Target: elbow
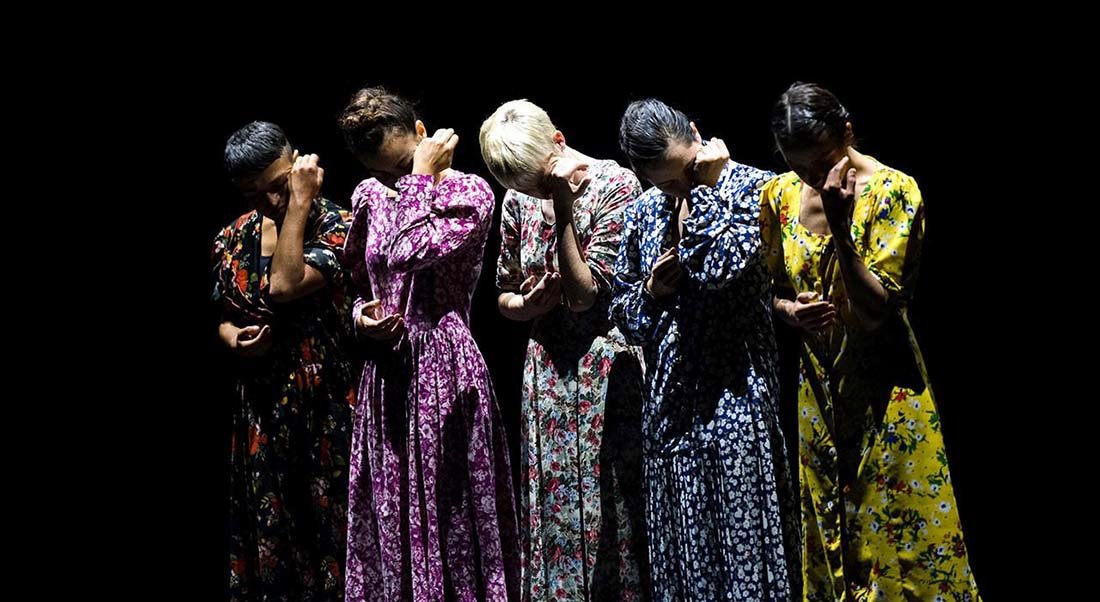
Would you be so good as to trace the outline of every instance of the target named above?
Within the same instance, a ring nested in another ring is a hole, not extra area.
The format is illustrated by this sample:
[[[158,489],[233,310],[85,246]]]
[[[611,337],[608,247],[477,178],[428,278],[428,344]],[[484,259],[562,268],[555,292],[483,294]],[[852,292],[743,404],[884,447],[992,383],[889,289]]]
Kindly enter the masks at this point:
[[[419,262],[413,254],[406,252],[391,252],[387,259],[386,264],[391,272],[398,273],[402,273],[414,271],[420,267],[423,262]],[[394,251],[398,251],[395,247]]]
[[[269,295],[272,300],[277,303],[282,303],[290,301],[295,298],[287,287],[283,286],[276,286],[273,282],[269,289]]]
[[[565,287],[563,298],[564,304],[572,313],[581,313],[589,310],[595,305],[597,300],[598,286],[594,281],[587,287],[582,285],[576,289],[571,290]]]
[[[417,251],[408,244],[396,240],[390,245],[386,263],[388,269],[392,272],[399,273],[410,272],[430,266],[435,261],[429,261],[427,255],[424,251]]]
[[[592,308],[595,304],[596,297],[593,293],[592,295],[587,295],[583,298],[567,298],[565,304],[570,311],[576,313],[581,313],[587,311]]]
[[[853,313],[856,319],[856,326],[861,330],[868,333],[876,333],[887,323],[890,313],[888,305],[884,304],[880,306],[872,308],[858,308]]]
[[[275,274],[272,274],[269,284],[268,292],[271,299],[276,302],[283,302],[288,300],[290,286],[288,282],[284,279]]]
[[[271,300],[277,303],[284,303],[296,299],[302,295],[298,288],[284,279],[274,277],[270,280],[268,293]]]

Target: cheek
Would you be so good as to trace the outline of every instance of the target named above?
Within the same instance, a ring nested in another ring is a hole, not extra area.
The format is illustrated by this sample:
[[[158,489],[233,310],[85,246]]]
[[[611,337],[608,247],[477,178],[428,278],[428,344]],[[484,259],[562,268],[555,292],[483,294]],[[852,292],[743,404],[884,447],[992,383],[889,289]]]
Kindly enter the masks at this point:
[[[791,165],[791,169],[799,178],[803,182],[810,185],[816,185],[818,177],[813,169],[798,165]]]
[[[284,191],[280,191],[266,194],[266,203],[268,207],[279,208],[286,204],[289,195]]]

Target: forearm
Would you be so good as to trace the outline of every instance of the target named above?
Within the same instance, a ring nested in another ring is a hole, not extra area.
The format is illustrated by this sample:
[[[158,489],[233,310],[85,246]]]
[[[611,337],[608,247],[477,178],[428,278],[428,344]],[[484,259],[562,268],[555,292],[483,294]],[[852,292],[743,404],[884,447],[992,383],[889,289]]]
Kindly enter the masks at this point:
[[[558,253],[559,268],[561,273],[565,303],[569,309],[575,312],[582,312],[592,307],[596,299],[596,288],[591,270],[582,255],[574,221],[571,214],[567,220],[559,221],[557,225]]]
[[[293,294],[305,279],[304,242],[305,229],[309,206],[297,203],[292,199],[287,209],[287,213],[279,230],[278,240],[271,267],[270,294],[277,300]]]

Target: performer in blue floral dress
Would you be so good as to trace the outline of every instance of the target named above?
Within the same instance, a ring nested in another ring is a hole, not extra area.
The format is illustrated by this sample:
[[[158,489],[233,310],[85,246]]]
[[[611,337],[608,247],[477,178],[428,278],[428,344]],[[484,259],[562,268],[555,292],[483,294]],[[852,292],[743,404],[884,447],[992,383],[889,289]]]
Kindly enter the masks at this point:
[[[630,104],[621,123],[620,144],[636,172],[654,185],[627,207],[622,245],[617,259],[612,316],[629,342],[643,347],[647,369],[647,397],[643,411],[643,437],[650,553],[656,601],[787,600],[800,589],[799,520],[777,413],[779,394],[776,345],[771,319],[771,290],[766,266],[760,253],[759,218],[760,189],[773,173],[732,162],[722,140],[703,142],[694,124],[681,112],[651,98]]]

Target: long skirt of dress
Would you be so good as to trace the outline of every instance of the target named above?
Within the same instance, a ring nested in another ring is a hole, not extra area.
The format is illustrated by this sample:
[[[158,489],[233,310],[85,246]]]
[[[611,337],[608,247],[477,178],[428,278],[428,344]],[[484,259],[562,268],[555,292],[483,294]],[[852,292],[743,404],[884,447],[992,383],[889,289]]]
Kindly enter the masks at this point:
[[[238,602],[256,600],[315,602],[344,599],[344,565],[347,511],[348,448],[351,426],[350,404],[355,398],[353,373],[331,340],[309,337],[287,344],[277,343],[272,355],[281,358],[273,363],[264,362],[242,375],[238,388],[240,405],[234,415],[230,462],[231,466],[229,523],[230,601]]]
[[[412,324],[396,350],[383,351],[365,365],[355,417],[349,499],[348,600],[360,601],[437,600],[516,600],[518,593],[517,541],[502,541],[517,536],[508,455],[503,426],[485,363],[466,325],[452,313],[433,326],[418,328]]]
[[[641,433],[643,365],[636,348],[628,347],[618,330],[578,341],[573,338],[578,330],[550,328],[532,333],[525,367],[521,459],[521,519],[524,556],[522,598],[536,602],[549,600],[588,601],[638,601],[648,599],[648,556],[646,538]]]
[[[716,406],[720,436],[675,451],[647,453],[645,465],[651,553],[655,599],[665,602],[702,602],[714,600],[754,600],[783,601],[800,586],[798,511],[775,407],[754,395],[741,397],[724,390]]]
[[[850,370],[831,375],[836,387],[829,387],[830,376],[807,345],[804,349],[799,391],[800,473],[804,533],[804,601],[813,602],[840,600],[953,600],[976,602],[981,600],[964,540],[938,411],[922,355],[904,309],[875,339],[880,344],[848,355]],[[910,372],[895,385],[887,375],[897,376],[899,368],[885,364],[884,358],[895,358],[899,350],[884,341],[896,340],[901,348],[908,346],[911,357],[899,362]]]

